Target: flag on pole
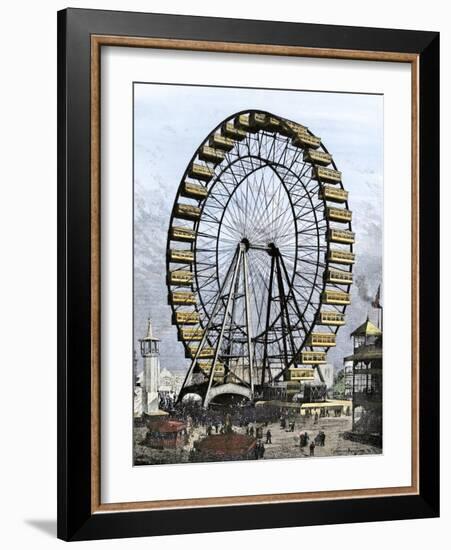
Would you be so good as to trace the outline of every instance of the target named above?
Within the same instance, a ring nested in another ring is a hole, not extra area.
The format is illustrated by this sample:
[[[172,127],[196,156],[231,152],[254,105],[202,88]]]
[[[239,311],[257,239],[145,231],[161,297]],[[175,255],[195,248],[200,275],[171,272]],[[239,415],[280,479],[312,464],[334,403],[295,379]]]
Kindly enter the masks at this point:
[[[372,307],[378,309],[382,309],[382,306],[380,302],[380,297],[381,285],[379,285],[376,295],[373,301],[372,302]]]

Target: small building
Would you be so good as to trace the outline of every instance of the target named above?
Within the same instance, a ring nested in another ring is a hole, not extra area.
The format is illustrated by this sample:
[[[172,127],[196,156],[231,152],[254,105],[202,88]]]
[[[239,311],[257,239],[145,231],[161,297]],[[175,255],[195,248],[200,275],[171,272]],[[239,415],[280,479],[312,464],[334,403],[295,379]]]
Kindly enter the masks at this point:
[[[310,417],[317,415],[322,417],[347,416],[351,415],[351,406],[352,404],[350,400],[336,399],[329,399],[317,402],[290,402],[277,400],[267,401],[258,401],[254,404],[257,410],[261,410],[265,408],[270,409],[277,410],[278,414],[295,415]]]
[[[352,363],[352,376],[351,380],[352,396],[352,431],[351,435],[361,440],[365,440],[378,446],[382,446],[382,383],[383,379],[382,362],[382,331],[368,319],[351,334],[354,341],[354,351],[352,355],[345,357],[344,361]]]
[[[176,449],[184,446],[188,442],[187,424],[184,422],[176,420],[162,419],[162,420],[149,421],[149,426],[145,441],[145,445],[158,449]]]

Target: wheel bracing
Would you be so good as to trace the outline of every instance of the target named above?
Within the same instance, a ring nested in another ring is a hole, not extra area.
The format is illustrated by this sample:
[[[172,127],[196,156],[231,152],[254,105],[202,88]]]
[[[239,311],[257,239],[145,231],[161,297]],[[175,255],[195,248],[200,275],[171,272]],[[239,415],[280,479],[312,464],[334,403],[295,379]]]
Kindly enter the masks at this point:
[[[182,177],[171,215],[167,247],[167,279],[174,324],[190,362],[179,399],[190,393],[198,393],[206,407],[219,395],[233,393],[245,399],[253,400],[265,398],[265,389],[286,380],[292,368],[317,369],[321,380],[321,365],[326,362],[327,350],[336,344],[336,332],[345,322],[345,311],[350,302],[350,286],[353,280],[352,270],[355,259],[351,212],[340,172],[320,139],[305,126],[267,112],[250,110],[232,115],[213,130],[195,152]]]

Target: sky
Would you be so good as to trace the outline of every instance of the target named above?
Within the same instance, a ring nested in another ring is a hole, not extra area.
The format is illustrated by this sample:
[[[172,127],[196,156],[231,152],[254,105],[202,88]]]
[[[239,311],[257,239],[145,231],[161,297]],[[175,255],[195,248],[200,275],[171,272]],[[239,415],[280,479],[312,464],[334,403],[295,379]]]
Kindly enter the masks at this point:
[[[144,83],[135,83],[134,88],[134,327],[135,349],[139,350],[138,339],[145,334],[147,318],[151,317],[155,334],[161,339],[160,352],[161,367],[174,371],[184,371],[188,366],[182,343],[177,342],[177,330],[171,323],[171,309],[167,302],[166,269],[166,244],[170,215],[177,190],[186,167],[195,151],[213,129],[223,120],[236,112],[248,109],[261,109],[305,125],[316,135],[321,137],[326,148],[332,154],[337,167],[343,174],[343,184],[349,195],[349,204],[353,214],[353,230],[356,234],[354,276],[354,283],[351,288],[351,303],[346,312],[347,324],[338,331],[336,348],[329,351],[327,360],[339,368],[344,357],[352,352],[351,332],[369,316],[376,323],[377,315],[371,304],[382,278],[383,214],[383,96],[364,94],[172,85]]]

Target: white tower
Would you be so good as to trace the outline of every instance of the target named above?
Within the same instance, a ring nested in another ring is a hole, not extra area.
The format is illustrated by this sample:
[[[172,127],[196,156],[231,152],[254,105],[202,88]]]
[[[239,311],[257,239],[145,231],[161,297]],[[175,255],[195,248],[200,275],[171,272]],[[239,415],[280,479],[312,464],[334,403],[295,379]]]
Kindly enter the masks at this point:
[[[159,348],[159,339],[153,336],[151,320],[148,318],[147,335],[142,339],[140,339],[141,350],[141,354],[144,360],[144,365],[142,385],[142,409],[144,414],[151,415],[159,412],[159,397],[158,393],[160,369]]]

